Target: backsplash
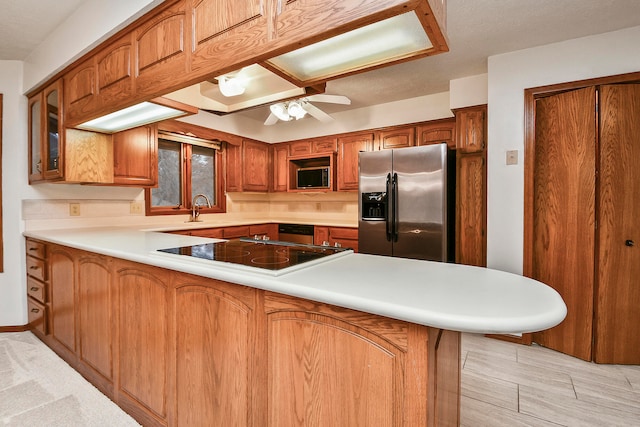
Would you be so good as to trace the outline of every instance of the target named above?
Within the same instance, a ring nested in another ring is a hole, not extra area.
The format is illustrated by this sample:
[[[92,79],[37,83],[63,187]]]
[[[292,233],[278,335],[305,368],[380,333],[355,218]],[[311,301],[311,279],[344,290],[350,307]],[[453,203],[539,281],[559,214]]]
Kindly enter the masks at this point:
[[[227,193],[227,214],[204,214],[200,217],[206,222],[223,223],[246,220],[258,220],[266,222],[299,222],[332,225],[357,226],[357,193],[331,192],[333,193]],[[144,216],[144,200],[90,199],[24,199],[22,203],[22,218],[25,224],[25,230],[124,225],[140,225],[151,226],[157,224],[181,224],[188,219],[188,215]]]

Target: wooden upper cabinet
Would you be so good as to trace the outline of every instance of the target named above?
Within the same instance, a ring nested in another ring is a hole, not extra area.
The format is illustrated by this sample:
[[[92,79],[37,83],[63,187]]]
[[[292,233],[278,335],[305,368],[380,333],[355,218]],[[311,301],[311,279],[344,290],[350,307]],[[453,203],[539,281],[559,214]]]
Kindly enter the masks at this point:
[[[96,60],[98,103],[103,108],[108,108],[113,104],[124,100],[128,100],[133,94],[133,50],[132,37],[129,35],[111,44],[96,55]]]
[[[173,5],[162,10],[134,31],[135,51],[135,90],[137,98],[160,95],[165,91],[161,89],[172,87],[176,80],[188,73],[190,44],[188,35],[191,27],[190,21],[187,17],[185,2],[178,2]]]
[[[269,148],[268,144],[262,142],[249,140],[244,140],[242,148],[243,149],[242,158],[243,165],[242,169],[243,177],[242,182],[244,191],[250,191],[267,192],[269,188]]]
[[[288,187],[288,162],[289,144],[277,144],[271,147],[272,153],[272,175],[271,190],[275,192],[286,192]]]
[[[270,166],[269,145],[258,141],[248,140],[243,140],[242,145],[238,146],[228,144],[225,150],[226,164],[226,192],[254,191],[259,192],[268,192],[270,185]]]
[[[44,137],[42,129],[43,112],[43,97],[41,91],[35,95],[29,98],[28,105],[28,109],[29,131],[28,135],[29,145],[29,184],[44,180],[43,167],[43,141]]]
[[[456,150],[455,131],[455,118],[447,119],[433,121],[433,122],[421,125],[416,128],[416,137],[417,141],[416,145],[421,146],[426,145],[437,144],[445,142],[451,150]]]
[[[376,133],[378,149],[390,149],[410,147],[415,145],[415,127],[405,127],[389,130],[380,131]]]
[[[148,186],[155,186],[158,180],[157,171],[157,125],[147,125],[120,132],[113,135],[114,166],[114,184],[119,185]]]
[[[247,59],[260,53],[260,49],[268,40],[268,20],[267,16],[272,0],[191,0],[192,6],[193,31],[191,67],[194,71],[210,68],[221,68],[233,61],[239,56],[243,59]]]
[[[358,183],[359,169],[358,165],[359,157],[359,152],[364,151],[373,151],[374,133],[362,133],[338,138],[338,156],[337,191],[345,191],[358,190]]]
[[[96,80],[96,66],[93,56],[65,74],[63,78],[64,96],[64,113],[65,123],[72,125],[76,125],[82,122],[82,119],[88,117],[98,108],[98,104]]]
[[[305,140],[290,142],[289,145],[289,156],[301,156],[315,154],[333,153],[337,151],[337,137],[320,137],[318,138],[313,138]]]
[[[113,183],[113,139],[111,135],[74,129],[66,129],[65,134],[65,163],[64,182],[73,183],[84,183],[107,184]]]
[[[43,126],[43,164],[44,178],[48,180],[57,180],[63,178],[64,174],[64,136],[62,98],[63,94],[62,89],[62,80],[58,79],[43,91],[43,105],[44,109]]]
[[[456,147],[460,152],[465,153],[479,152],[484,150],[486,142],[486,123],[485,118],[487,109],[486,105],[482,105],[455,110],[456,120]]]

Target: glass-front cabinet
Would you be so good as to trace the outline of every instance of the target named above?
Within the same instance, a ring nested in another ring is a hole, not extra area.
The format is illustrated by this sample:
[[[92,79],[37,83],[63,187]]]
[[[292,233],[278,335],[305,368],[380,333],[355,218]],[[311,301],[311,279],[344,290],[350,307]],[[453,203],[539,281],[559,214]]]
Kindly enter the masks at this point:
[[[32,183],[44,180],[54,180],[63,178],[63,161],[64,141],[62,123],[62,93],[60,79],[29,99],[29,182]]]

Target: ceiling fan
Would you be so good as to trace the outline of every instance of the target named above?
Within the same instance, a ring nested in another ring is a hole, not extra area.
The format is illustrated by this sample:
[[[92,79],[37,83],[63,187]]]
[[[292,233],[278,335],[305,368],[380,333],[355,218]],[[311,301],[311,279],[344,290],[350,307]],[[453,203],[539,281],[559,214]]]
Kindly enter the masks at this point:
[[[303,118],[307,113],[311,116],[322,122],[328,122],[334,120],[331,116],[312,104],[312,102],[329,103],[351,105],[351,100],[345,96],[340,95],[317,94],[301,98],[285,101],[273,104],[269,107],[271,112],[264,124],[267,125],[273,125],[279,120],[284,121],[297,120]]]

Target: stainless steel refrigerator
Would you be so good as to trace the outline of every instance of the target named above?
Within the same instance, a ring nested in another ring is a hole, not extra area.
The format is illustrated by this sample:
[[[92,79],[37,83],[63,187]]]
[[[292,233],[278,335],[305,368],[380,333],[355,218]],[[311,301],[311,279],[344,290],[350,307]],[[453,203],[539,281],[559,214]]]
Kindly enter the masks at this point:
[[[359,252],[364,253],[426,260],[454,262],[455,155],[448,153],[447,145],[443,144],[359,153]]]

